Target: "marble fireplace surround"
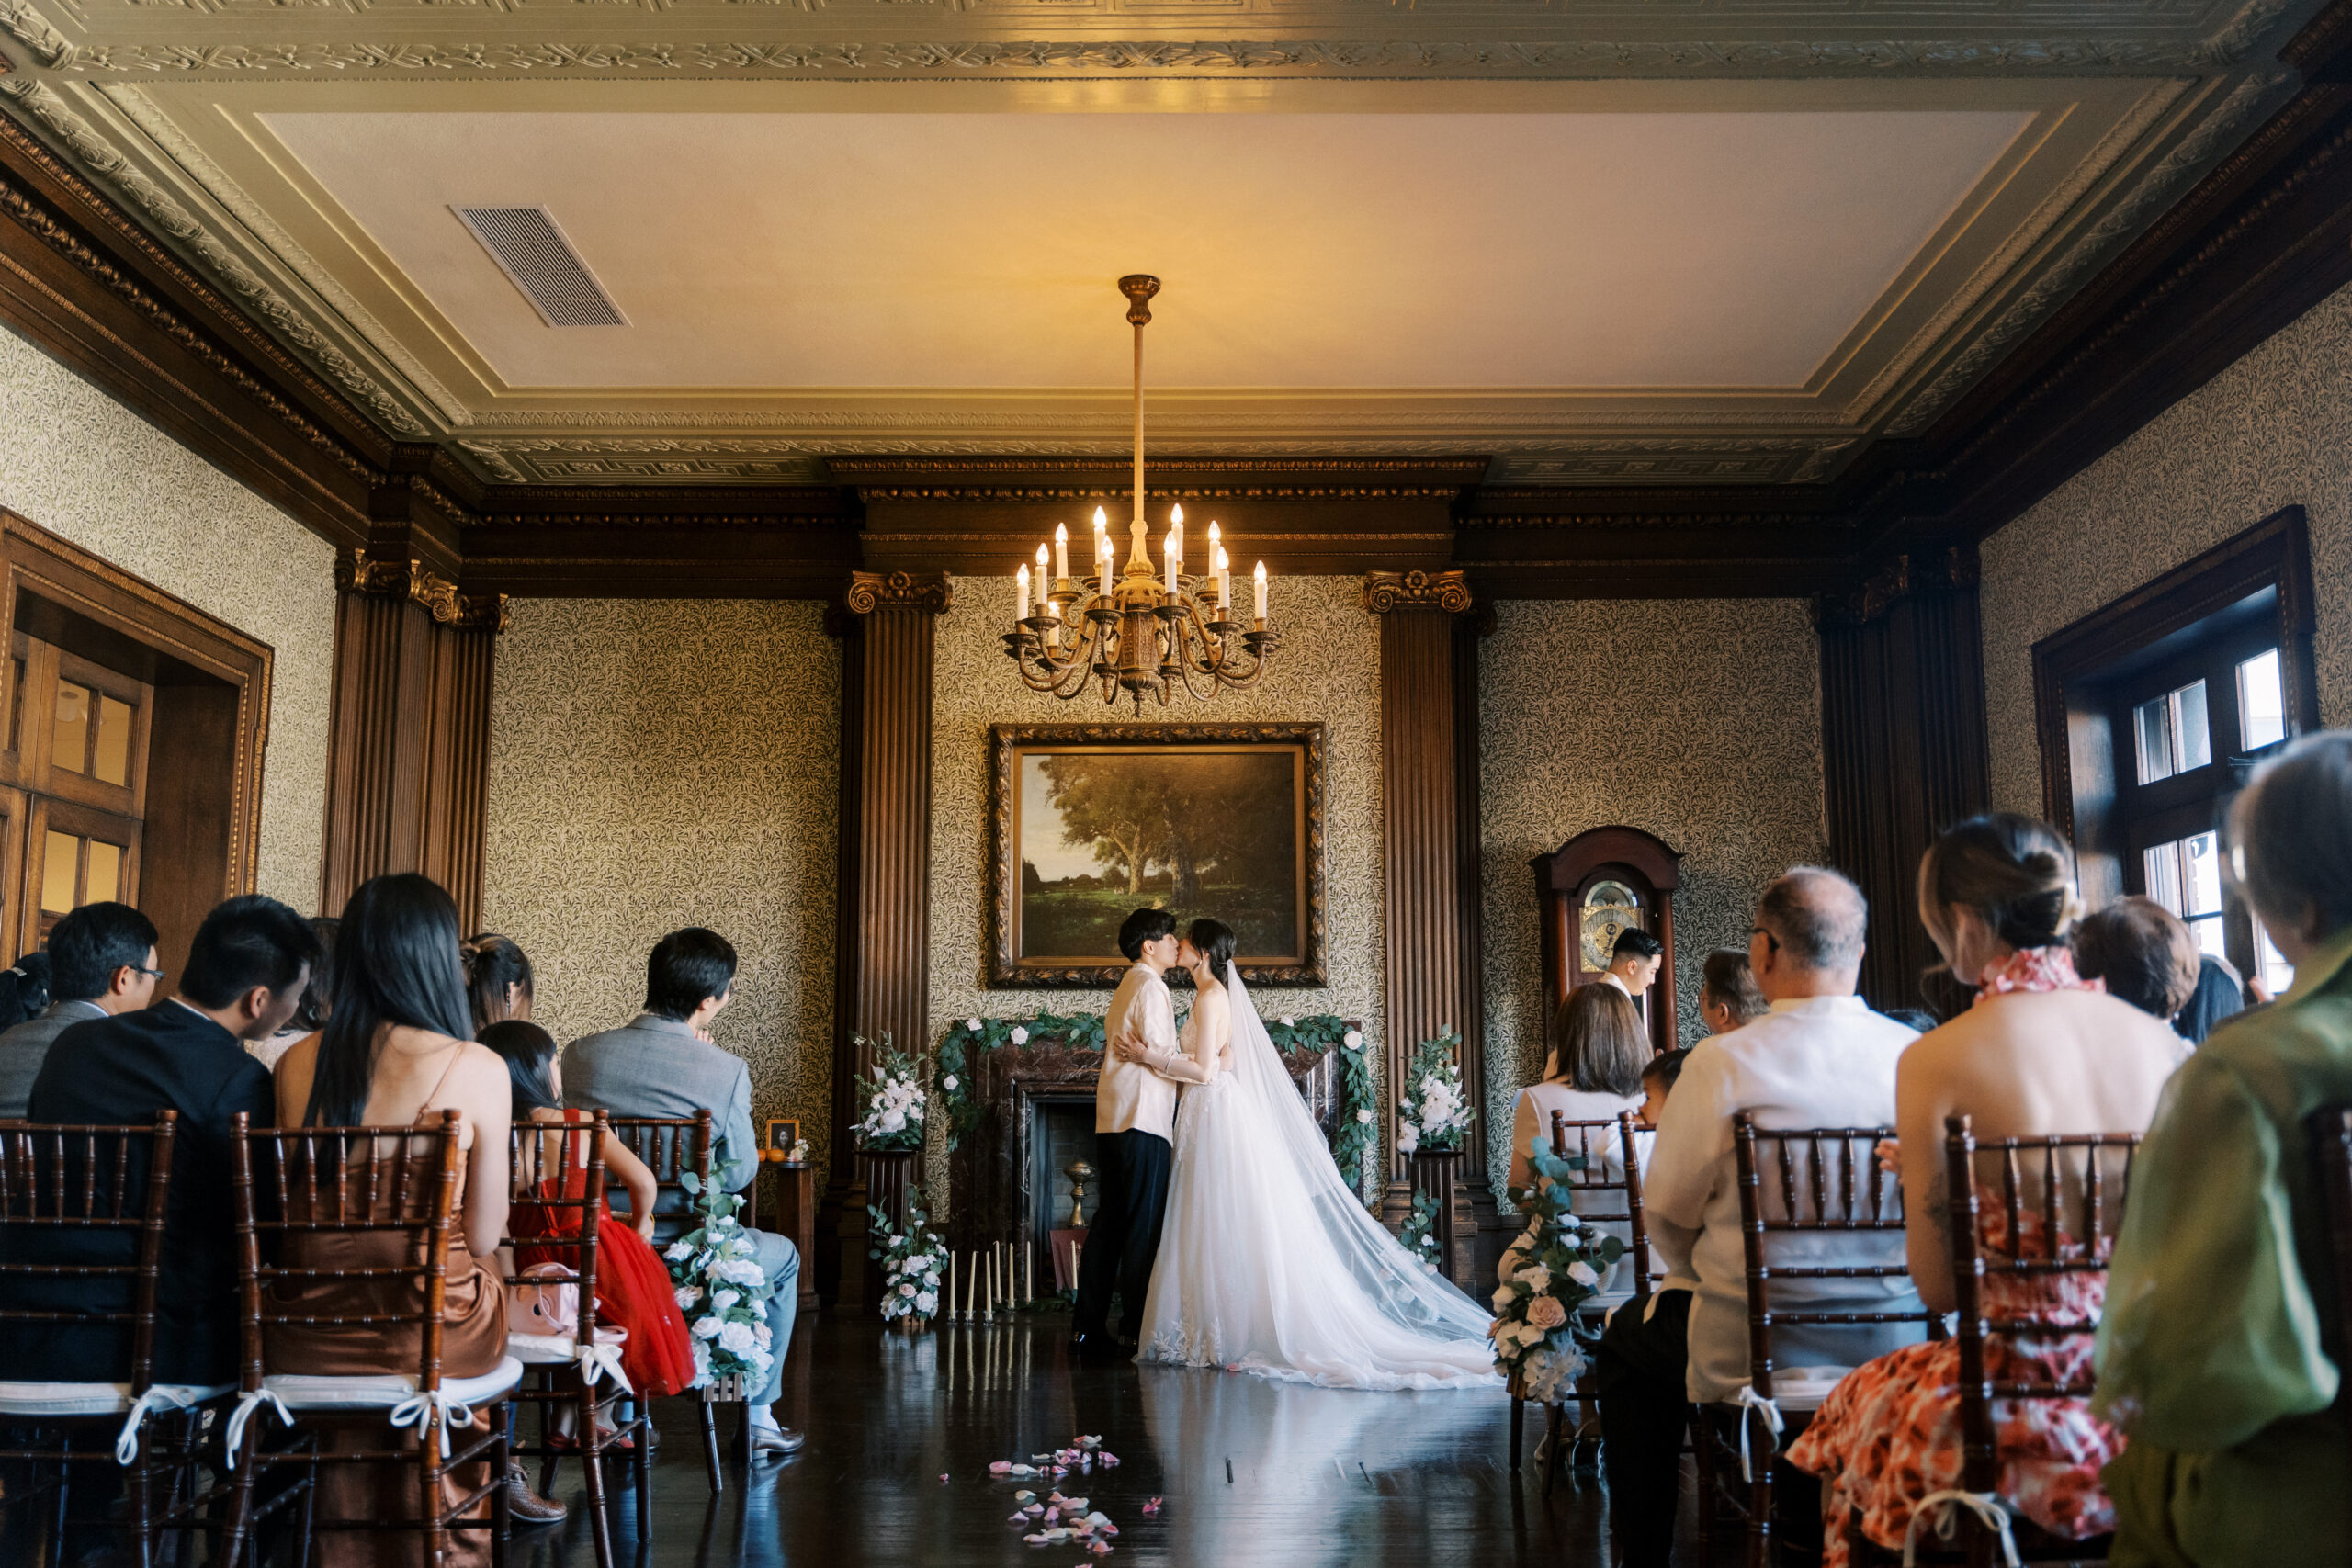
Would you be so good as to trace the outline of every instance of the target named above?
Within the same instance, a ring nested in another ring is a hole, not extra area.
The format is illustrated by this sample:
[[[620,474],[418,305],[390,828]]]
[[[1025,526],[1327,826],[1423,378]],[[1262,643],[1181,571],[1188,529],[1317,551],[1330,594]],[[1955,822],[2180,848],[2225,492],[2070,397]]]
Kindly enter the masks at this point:
[[[949,1173],[952,1193],[951,1245],[962,1250],[1017,1235],[1022,1217],[1035,1213],[1037,1197],[1032,1151],[1042,1105],[1091,1102],[1102,1055],[1091,1048],[1034,1043],[971,1053],[967,1068],[980,1122],[950,1156]],[[1338,1066],[1335,1050],[1289,1055],[1283,1061],[1319,1129],[1329,1138],[1338,1114]]]

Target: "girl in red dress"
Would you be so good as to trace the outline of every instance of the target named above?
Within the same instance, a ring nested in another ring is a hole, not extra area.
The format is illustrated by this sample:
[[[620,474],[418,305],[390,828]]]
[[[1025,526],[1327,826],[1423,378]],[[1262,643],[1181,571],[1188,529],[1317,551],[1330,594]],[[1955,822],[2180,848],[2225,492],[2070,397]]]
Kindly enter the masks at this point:
[[[651,1246],[657,1188],[652,1173],[617,1137],[607,1132],[600,1149],[609,1180],[617,1181],[629,1194],[633,1225],[619,1223],[607,1206],[599,1213],[595,1311],[600,1323],[628,1330],[621,1352],[622,1370],[640,1397],[662,1397],[683,1392],[695,1377],[690,1342],[668,1271]],[[514,1124],[588,1121],[587,1113],[560,1107],[561,1081],[555,1043],[548,1032],[526,1021],[509,1018],[481,1030],[478,1040],[506,1060],[512,1082]],[[586,1189],[584,1140],[571,1140],[578,1152],[571,1168],[559,1173],[544,1168],[562,1157],[560,1136],[524,1137],[521,1178],[546,1198],[578,1200]],[[510,1229],[517,1242],[577,1234],[581,1211],[523,1202],[513,1208]],[[571,1249],[516,1247],[517,1271],[540,1262],[576,1263]]]

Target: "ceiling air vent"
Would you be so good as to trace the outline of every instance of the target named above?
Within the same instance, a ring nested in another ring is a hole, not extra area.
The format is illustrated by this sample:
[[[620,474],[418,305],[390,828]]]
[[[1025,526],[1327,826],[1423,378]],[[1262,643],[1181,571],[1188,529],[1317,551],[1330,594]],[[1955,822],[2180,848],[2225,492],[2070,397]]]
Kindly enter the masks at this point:
[[[451,209],[550,327],[629,325],[545,208],[492,207]]]

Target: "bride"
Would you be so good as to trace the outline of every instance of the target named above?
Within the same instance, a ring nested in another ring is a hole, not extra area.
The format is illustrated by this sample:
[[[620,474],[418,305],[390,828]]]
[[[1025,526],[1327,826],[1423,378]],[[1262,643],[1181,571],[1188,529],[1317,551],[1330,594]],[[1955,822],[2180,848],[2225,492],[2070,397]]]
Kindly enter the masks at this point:
[[[1179,963],[1193,975],[1197,996],[1175,1055],[1122,1040],[1121,1055],[1184,1084],[1175,1125],[1174,1161],[1162,1235],[1147,1298],[1141,1360],[1234,1370],[1329,1387],[1376,1390],[1498,1387],[1485,1313],[1453,1285],[1424,1270],[1365,1210],[1337,1168],[1249,998],[1232,958],[1235,937],[1222,922],[1193,920],[1179,948]]]

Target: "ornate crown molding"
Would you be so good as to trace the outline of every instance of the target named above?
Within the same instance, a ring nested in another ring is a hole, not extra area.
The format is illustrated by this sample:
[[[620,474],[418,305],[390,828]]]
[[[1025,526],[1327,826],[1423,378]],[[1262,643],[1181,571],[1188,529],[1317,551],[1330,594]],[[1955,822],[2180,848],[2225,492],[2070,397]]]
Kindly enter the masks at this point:
[[[1474,609],[1474,598],[1462,570],[1430,571],[1416,570],[1401,572],[1377,570],[1367,573],[1363,589],[1363,608],[1376,615],[1401,610],[1429,608],[1460,615]]]
[[[933,614],[945,614],[952,603],[952,586],[944,572],[871,572],[854,570],[844,600],[848,610],[854,615],[868,615],[883,608],[912,609]]]
[[[370,597],[406,598],[424,607],[435,622],[460,630],[482,630],[496,635],[507,629],[511,618],[507,594],[471,595],[460,593],[456,583],[424,570],[420,560],[390,561],[368,558],[361,548],[338,550],[334,564],[334,581],[339,592]]]

